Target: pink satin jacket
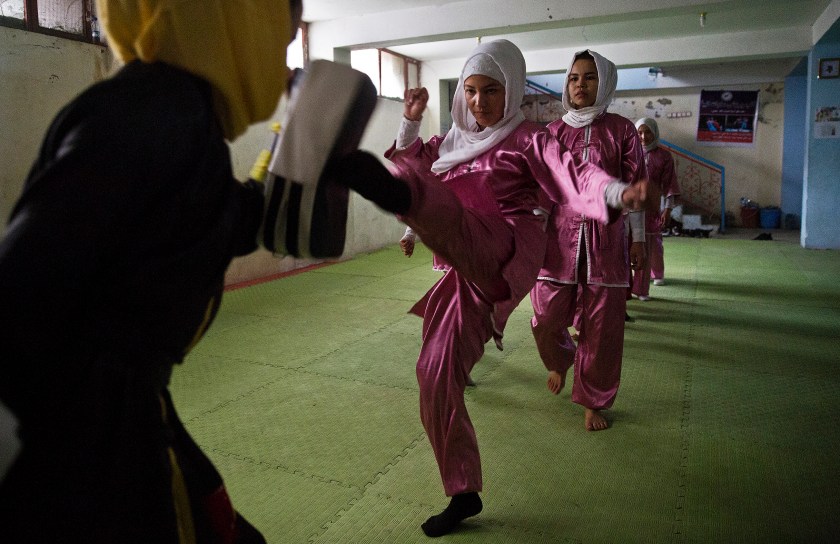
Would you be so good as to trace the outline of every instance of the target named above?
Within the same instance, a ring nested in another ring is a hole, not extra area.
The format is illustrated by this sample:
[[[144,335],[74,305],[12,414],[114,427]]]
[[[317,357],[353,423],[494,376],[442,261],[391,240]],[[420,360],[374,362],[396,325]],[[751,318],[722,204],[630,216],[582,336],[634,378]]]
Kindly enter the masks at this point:
[[[500,214],[513,230],[515,239],[515,253],[505,265],[503,275],[510,288],[511,302],[518,302],[529,292],[535,281],[545,253],[545,238],[542,219],[534,215],[534,210],[539,208],[541,191],[552,199],[604,222],[608,215],[604,194],[605,186],[616,180],[603,171],[576,160],[568,150],[541,125],[525,120],[502,143],[473,159],[439,175],[431,174],[431,167],[437,158],[442,136],[433,137],[425,144],[419,139],[404,149],[396,150],[393,146],[386,154],[399,174],[401,170],[408,176],[422,174],[442,182],[451,188],[465,207]],[[493,244],[493,239],[474,240],[473,251],[481,251],[483,244]]]
[[[644,153],[645,160],[649,182],[654,185],[660,190],[663,197],[676,196],[680,194],[680,188],[677,179],[675,167],[672,155],[668,150],[661,147],[657,147],[649,152]],[[662,227],[660,219],[660,215],[648,213],[646,219],[646,230],[648,234],[661,232]]]
[[[540,279],[569,284],[585,281],[593,284],[627,288],[629,279],[627,238],[623,219],[616,214],[606,225],[600,222],[600,218],[582,214],[563,203],[553,205],[545,261],[539,275]],[[633,123],[618,114],[605,113],[583,128],[573,128],[561,119],[548,125],[548,130],[579,159],[599,166],[609,174],[631,184],[646,177],[642,145]],[[586,251],[587,278],[578,278],[579,258],[582,247]]]

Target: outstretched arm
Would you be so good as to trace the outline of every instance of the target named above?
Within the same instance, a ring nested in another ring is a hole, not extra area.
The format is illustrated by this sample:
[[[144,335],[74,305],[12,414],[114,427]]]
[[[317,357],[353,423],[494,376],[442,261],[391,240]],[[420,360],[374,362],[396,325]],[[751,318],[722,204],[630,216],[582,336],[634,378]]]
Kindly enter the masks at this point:
[[[590,163],[576,159],[562,144],[547,131],[538,131],[534,135],[525,152],[532,175],[550,199],[555,202],[569,205],[578,212],[606,223],[609,218],[608,207],[615,208],[643,209],[647,202],[648,184],[645,179],[629,186],[608,174],[600,168]]]

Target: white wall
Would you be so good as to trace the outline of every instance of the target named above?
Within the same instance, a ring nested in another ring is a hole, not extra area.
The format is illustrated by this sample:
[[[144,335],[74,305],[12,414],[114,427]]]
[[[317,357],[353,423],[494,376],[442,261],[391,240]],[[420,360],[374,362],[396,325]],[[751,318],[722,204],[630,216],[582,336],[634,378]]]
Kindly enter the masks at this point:
[[[44,133],[58,110],[92,83],[103,79],[112,68],[114,61],[110,51],[102,47],[0,26],[0,140],[0,237],[5,231],[7,220],[41,144]]]
[[[358,254],[372,251],[397,242],[403,234],[405,227],[393,215],[385,213],[368,201],[351,192],[348,213],[345,250],[340,259],[346,259]],[[263,249],[247,256],[234,259],[226,274],[226,284],[231,285],[269,277],[321,262],[323,260],[299,259],[290,256],[278,257]],[[402,102],[380,98],[362,140],[360,147],[379,157],[392,145],[402,114]],[[235,175],[240,179],[246,178],[258,151],[270,135],[270,125],[275,120],[282,120],[286,105],[282,100],[278,109],[269,121],[253,126],[231,146]]]
[[[355,254],[380,248],[398,241],[404,232],[405,226],[397,221],[393,215],[383,212],[368,201],[353,193],[351,200],[348,221],[348,238],[346,244],[346,252]],[[403,114],[403,102],[380,98],[373,116],[367,128],[360,147],[369,151],[381,159],[384,153],[394,142]]]
[[[782,151],[784,124],[784,82],[772,82],[758,85],[729,85],[724,88],[731,90],[759,90],[759,113],[756,127],[754,147],[715,147],[699,145],[696,141],[700,91],[719,89],[723,87],[710,85],[700,88],[685,88],[666,90],[622,91],[618,93],[609,111],[620,114],[634,121],[641,117],[655,117],[662,138],[725,167],[727,226],[740,226],[740,197],[745,196],[763,206],[780,206],[782,177]],[[666,115],[671,112],[692,112],[690,117],[668,119]]]

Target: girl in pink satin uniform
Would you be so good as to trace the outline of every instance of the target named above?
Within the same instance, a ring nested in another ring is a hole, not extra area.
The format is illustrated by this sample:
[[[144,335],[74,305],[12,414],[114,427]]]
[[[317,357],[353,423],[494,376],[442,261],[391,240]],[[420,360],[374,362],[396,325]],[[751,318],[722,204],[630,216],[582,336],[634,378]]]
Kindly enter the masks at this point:
[[[555,204],[548,227],[548,244],[544,263],[531,295],[534,312],[532,329],[541,358],[549,371],[548,388],[557,395],[565,385],[566,372],[574,364],[572,401],[585,407],[585,425],[588,430],[603,430],[609,425],[600,411],[611,407],[616,397],[620,379],[627,291],[629,287],[629,262],[638,263],[643,257],[643,212],[630,212],[634,236],[629,256],[624,219],[616,213],[606,225],[564,203]],[[594,52],[583,51],[576,54],[568,71],[562,99],[566,114],[548,126],[549,131],[578,158],[597,165],[613,176],[631,185],[646,177],[642,146],[633,123],[621,116],[605,112],[614,94],[617,78],[615,64]],[[567,329],[574,324],[580,333],[577,347]]]
[[[618,208],[628,199],[627,185],[589,164],[576,161],[560,142],[540,126],[525,120],[519,108],[524,94],[525,66],[521,52],[511,42],[501,40],[479,45],[466,62],[452,103],[453,129],[444,137],[434,137],[424,144],[418,137],[420,120],[429,96],[424,88],[406,91],[405,114],[396,144],[385,154],[392,162],[391,172],[411,188],[411,207],[405,211],[395,210],[437,256],[436,262],[449,267],[443,276],[410,311],[423,318],[423,341],[416,368],[420,392],[421,419],[435,454],[446,495],[453,498],[448,507],[422,524],[428,536],[446,535],[462,520],[481,512],[482,473],[476,436],[464,402],[465,385],[471,370],[483,354],[485,343],[493,337],[501,350],[502,331],[510,314],[534,284],[543,260],[546,240],[544,216],[538,212],[541,189],[550,198],[601,222],[608,220],[608,205]]]
[[[662,229],[669,224],[670,214],[680,193],[673,157],[669,151],[659,147],[659,132],[657,122],[650,118],[641,118],[635,124],[644,147],[644,156],[649,182],[657,187],[664,200],[660,214],[647,213],[646,222],[646,245],[647,255],[644,266],[634,271],[632,291],[641,301],[649,298],[650,281],[653,280],[654,285],[663,285],[665,280],[664,253]]]

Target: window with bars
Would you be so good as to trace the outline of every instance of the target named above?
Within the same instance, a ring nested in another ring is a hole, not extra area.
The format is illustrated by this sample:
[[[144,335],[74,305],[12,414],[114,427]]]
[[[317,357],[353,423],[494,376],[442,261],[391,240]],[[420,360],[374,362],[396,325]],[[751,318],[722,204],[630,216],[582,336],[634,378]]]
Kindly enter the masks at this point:
[[[70,39],[95,43],[101,43],[101,38],[98,21],[96,17],[95,0],[0,0],[0,25],[23,29],[29,31],[58,36]]]
[[[104,43],[96,14],[95,0],[0,0],[0,26],[5,26],[99,44]],[[307,23],[302,23],[295,41],[289,46],[288,53],[291,68],[304,67],[308,62],[308,48]]]
[[[387,49],[369,49],[363,50],[351,51],[351,63],[352,67],[368,75],[374,84],[379,95],[385,97],[403,99],[405,90],[420,87],[420,60],[396,53]]]

